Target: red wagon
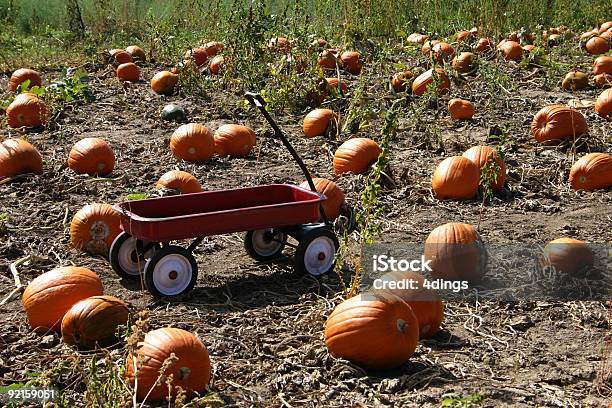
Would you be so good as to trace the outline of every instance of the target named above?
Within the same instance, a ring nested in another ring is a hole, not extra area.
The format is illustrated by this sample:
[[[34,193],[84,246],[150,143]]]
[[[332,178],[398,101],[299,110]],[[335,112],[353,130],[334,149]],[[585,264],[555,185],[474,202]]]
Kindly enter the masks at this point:
[[[305,166],[282,132],[267,113],[261,96],[248,93],[246,97],[253,105],[257,106],[275,130],[275,134],[289,150],[305,174],[312,191],[293,185],[277,184],[235,189],[204,192],[118,203],[113,207],[121,216],[122,233],[115,239],[111,247],[109,256],[113,269],[123,278],[138,278],[143,270],[146,287],[152,295],[171,297],[188,293],[196,284],[198,268],[192,252],[206,236],[247,231],[244,240],[245,249],[252,258],[259,261],[271,260],[281,256],[285,245],[295,247],[295,260],[296,270],[316,276],[327,273],[333,269],[335,254],[338,248],[338,241],[330,223],[326,218],[321,203],[326,198],[317,192]],[[170,243],[171,241],[193,239],[192,243],[186,248]],[[292,237],[299,242],[295,245],[288,242],[288,237]]]

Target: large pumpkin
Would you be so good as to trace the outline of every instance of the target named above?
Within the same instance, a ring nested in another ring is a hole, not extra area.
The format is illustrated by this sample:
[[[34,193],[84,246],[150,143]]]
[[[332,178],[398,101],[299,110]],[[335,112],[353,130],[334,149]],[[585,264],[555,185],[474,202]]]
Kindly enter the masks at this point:
[[[142,62],[146,62],[146,55],[143,49],[138,46],[134,45],[133,45],[126,47],[125,51],[131,56],[133,60],[138,60]]]
[[[330,109],[315,109],[307,114],[304,119],[303,126],[303,130],[305,135],[309,138],[324,135],[329,127],[332,123],[332,121],[337,120],[337,115]]]
[[[211,57],[217,55],[217,53],[223,50],[224,48],[224,44],[220,42],[216,41],[210,41],[206,43],[205,43],[203,47],[207,54],[207,55]]]
[[[140,70],[138,66],[131,62],[129,63],[125,63],[118,66],[116,72],[117,78],[121,81],[139,82],[140,76]]]
[[[9,89],[13,92],[17,91],[18,86],[27,80],[31,81],[30,82],[28,88],[36,86],[40,87],[42,84],[42,80],[40,75],[37,71],[27,68],[22,68],[13,72],[10,78],[9,83]]]
[[[167,95],[171,94],[176,86],[178,82],[178,75],[172,73],[168,71],[161,71],[156,73],[151,80],[151,87],[154,92],[158,94]]]
[[[585,190],[604,189],[612,186],[612,155],[604,153],[589,153],[584,156],[574,163],[570,171],[569,180],[570,186],[575,190]]]
[[[162,175],[156,184],[156,188],[159,189],[164,188],[178,190],[183,194],[200,192],[203,191],[201,184],[194,176],[187,172],[178,170],[171,170]]]
[[[322,202],[323,209],[327,218],[330,220],[334,220],[339,216],[341,208],[345,199],[345,195],[342,189],[333,181],[323,178],[313,178],[313,182],[318,193],[322,194],[326,196],[326,200]],[[310,190],[310,187],[307,181],[302,182],[300,187]]]
[[[436,76],[439,83],[436,92],[439,94],[447,93],[450,88],[450,82],[443,69],[441,68],[435,68],[435,76],[433,69],[426,71],[420,75],[413,81],[412,86],[412,93],[417,96],[423,95],[427,90],[428,85],[436,80]]]
[[[410,305],[419,323],[419,330],[420,338],[429,338],[436,334],[439,329],[444,318],[444,305],[436,291],[425,286],[425,277],[417,272],[406,271],[388,272],[380,278],[380,289],[389,292],[398,297]]]
[[[433,46],[441,42],[438,40],[428,40],[424,42],[423,41],[423,45],[421,49],[422,54],[426,56],[430,56],[431,55]]]
[[[487,38],[480,38],[477,43],[474,47],[474,51],[478,53],[489,53],[493,51],[494,49],[493,41],[491,39]]]
[[[77,346],[78,349],[89,350],[95,348],[96,346],[105,347],[112,345],[117,342],[116,332],[118,325],[126,325],[129,317],[129,310],[127,304],[121,300],[115,297],[102,295],[89,297],[76,303],[67,311],[62,320],[61,325],[61,332],[64,343]]]
[[[115,66],[118,66],[125,63],[133,62],[133,60],[130,54],[126,51],[122,49],[112,49],[109,51],[110,57],[109,63]]]
[[[121,231],[120,224],[120,215],[108,204],[91,204],[83,207],[74,215],[70,225],[70,237],[71,243],[75,248],[84,250],[95,255],[99,255],[108,256],[109,250],[112,243],[116,237]]]
[[[599,115],[605,118],[612,119],[612,87],[603,91],[597,98],[595,102],[594,109]]]
[[[424,256],[427,260],[431,260],[430,265],[432,270],[431,275],[433,279],[458,280],[463,280],[473,283],[480,281],[484,275],[487,261],[487,254],[480,236],[472,225],[461,223],[447,223],[436,228],[430,233],[425,242]]]
[[[170,141],[170,147],[175,157],[194,163],[201,163],[209,160],[213,157],[215,150],[215,144],[213,135],[206,126],[195,123],[181,125],[172,135]]]
[[[550,105],[541,109],[534,117],[531,124],[531,131],[537,141],[546,144],[557,144],[565,139],[571,139],[580,136],[588,131],[588,127],[584,116],[576,110],[568,106],[562,105]]]
[[[11,177],[21,174],[30,172],[39,174],[42,173],[43,165],[42,159],[37,149],[24,139],[5,139],[0,145],[0,179]]]
[[[557,272],[579,277],[583,277],[586,271],[593,266],[594,260],[594,252],[582,241],[571,238],[560,238],[552,241],[547,244],[540,259],[540,266],[552,268]]]
[[[69,266],[56,268],[37,277],[29,283],[22,296],[22,302],[27,315],[30,326],[37,331],[60,330],[62,319],[67,311],[78,301],[93,296],[102,295],[103,287],[100,278],[93,272],[86,268]]]
[[[592,65],[592,71],[594,75],[602,74],[607,73],[612,75],[612,56],[598,56],[594,61]]]
[[[345,70],[352,74],[357,75],[361,72],[362,66],[359,53],[354,51],[348,51],[341,53],[340,58],[343,64]]]
[[[199,48],[194,48],[187,51],[186,52],[183,59],[184,63],[188,63],[192,61],[199,67],[207,63],[209,58],[209,55],[206,49],[202,47],[197,47]]]
[[[495,166],[495,177],[491,184],[491,188],[495,191],[500,190],[504,185],[506,178],[506,166],[503,160],[499,158],[496,151],[492,148],[488,146],[479,145],[471,148],[464,152],[462,156],[470,160],[482,170],[486,165],[491,166],[494,162]],[[491,170],[493,170],[492,166]]]
[[[338,51],[334,49],[324,49],[319,55],[317,61],[318,66],[324,69],[336,69],[338,61]]]
[[[375,369],[385,369],[397,367],[408,361],[413,354],[418,344],[419,334],[419,323],[414,313],[408,304],[396,296],[379,291],[362,293],[339,304],[330,315],[327,320],[325,328],[325,343],[331,355],[335,357],[343,358],[366,368]]]
[[[77,142],[72,148],[69,154],[68,161],[69,168],[79,174],[83,174],[105,176],[109,174],[113,171],[115,163],[115,155],[112,149],[105,140],[98,138],[84,138]]]
[[[610,48],[610,39],[602,35],[594,36],[589,39],[586,43],[586,49],[588,53],[594,55],[598,55],[606,53]]]
[[[579,90],[583,89],[587,87],[589,82],[588,77],[585,73],[578,71],[571,71],[565,76],[561,84],[561,88],[568,90]]]
[[[367,138],[352,138],[343,143],[335,152],[333,160],[333,166],[335,174],[340,174],[350,172],[357,174],[365,173],[372,163],[376,162],[382,150],[376,142]]]
[[[458,98],[452,98],[448,104],[448,108],[451,118],[455,120],[467,120],[472,119],[475,113],[475,109],[473,104],[469,101]]]
[[[454,58],[452,62],[452,66],[457,72],[466,74],[474,72],[477,67],[477,59],[476,55],[470,52],[463,52]]]
[[[126,362],[126,375],[131,384],[135,384],[135,375],[137,379],[136,397],[141,401],[146,397],[149,402],[163,401],[170,394],[173,398],[177,393],[177,387],[181,387],[186,393],[188,398],[193,396],[195,392],[203,395],[210,380],[211,372],[211,365],[208,352],[204,344],[195,335],[182,329],[167,327],[148,332],[143,341],[139,343],[135,355],[129,355]],[[158,378],[165,361],[169,359],[173,353],[177,357],[175,361],[167,366],[165,371],[160,374],[166,377],[172,375],[171,392],[168,391],[168,386],[164,380],[158,382]]]
[[[454,156],[445,159],[438,165],[433,174],[432,179],[432,188],[435,195],[438,199],[473,199],[477,194],[479,183],[479,176],[480,172],[479,167],[470,160],[461,156]]]
[[[440,42],[432,46],[432,51],[434,58],[437,62],[441,64],[445,62],[449,62],[454,58],[455,54],[454,48],[449,44],[445,42]]]
[[[519,43],[515,41],[506,41],[499,46],[499,50],[503,56],[505,60],[521,61],[523,50]]]
[[[44,102],[37,96],[31,93],[22,93],[16,96],[16,97],[6,110],[7,123],[12,128],[26,127],[31,128],[39,127],[47,122],[47,108]]]
[[[214,144],[215,150],[218,155],[223,157],[227,156],[234,157],[246,157],[252,150],[256,143],[256,136],[253,130],[247,126],[234,124],[227,124],[219,127],[214,134]]]

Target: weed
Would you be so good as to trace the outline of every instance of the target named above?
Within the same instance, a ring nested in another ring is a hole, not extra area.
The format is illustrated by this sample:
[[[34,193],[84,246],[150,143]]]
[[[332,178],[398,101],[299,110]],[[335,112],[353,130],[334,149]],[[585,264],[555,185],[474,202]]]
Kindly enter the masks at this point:
[[[444,399],[441,402],[441,408],[472,408],[479,405],[484,401],[484,397],[480,394],[476,393],[462,398],[459,394],[454,393],[442,395]]]

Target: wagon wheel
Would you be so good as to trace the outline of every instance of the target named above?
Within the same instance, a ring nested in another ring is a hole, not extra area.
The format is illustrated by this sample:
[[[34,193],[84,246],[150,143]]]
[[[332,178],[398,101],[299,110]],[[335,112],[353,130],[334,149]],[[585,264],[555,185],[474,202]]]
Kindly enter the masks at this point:
[[[307,273],[314,276],[319,276],[327,273],[334,269],[335,254],[339,246],[337,238],[333,231],[327,228],[317,228],[306,232],[301,238],[297,247],[295,255],[295,265],[296,271],[303,273]]]
[[[148,260],[145,266],[145,284],[149,292],[155,297],[166,297],[179,296],[187,293],[193,289],[197,280],[198,269],[196,261],[193,255],[187,250],[181,247],[173,245],[168,245],[156,251],[152,258]]]
[[[248,231],[245,235],[244,240],[245,249],[252,258],[258,261],[267,261],[277,258],[282,254],[287,238],[287,234],[283,232],[276,232],[276,235],[273,229],[265,229],[261,230]]]
[[[144,242],[133,237],[125,232],[121,232],[115,239],[110,247],[109,257],[112,268],[121,278],[128,279],[134,279],[139,277],[141,272],[144,268],[146,260],[152,257],[155,251],[160,248],[159,243],[152,243]]]

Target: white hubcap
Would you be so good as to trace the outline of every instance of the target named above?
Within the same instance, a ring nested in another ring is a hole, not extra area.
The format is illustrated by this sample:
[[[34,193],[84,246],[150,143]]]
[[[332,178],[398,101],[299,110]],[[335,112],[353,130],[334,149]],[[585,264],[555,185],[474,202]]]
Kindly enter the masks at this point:
[[[304,264],[306,269],[309,274],[317,276],[328,272],[333,263],[335,254],[335,246],[333,241],[328,237],[322,236],[314,239],[308,246],[305,252],[304,259]]]
[[[266,230],[259,230],[253,231],[252,238],[252,245],[255,252],[261,256],[270,256],[276,253],[282,246],[282,242],[277,242],[283,240],[282,233],[279,233],[273,237],[277,240],[268,239],[272,233],[271,229]]]
[[[122,243],[120,249],[119,247],[118,260],[119,264],[122,270],[128,274],[133,275],[139,275],[145,264],[145,259],[149,259],[153,254],[154,249],[152,248],[145,253],[143,261],[138,261],[136,250],[136,238],[130,237]],[[147,242],[142,245],[147,245]]]
[[[156,264],[153,271],[153,282],[156,289],[161,293],[168,296],[176,295],[184,291],[190,283],[192,276],[192,267],[188,259],[182,255],[178,254],[169,254],[160,259]]]

